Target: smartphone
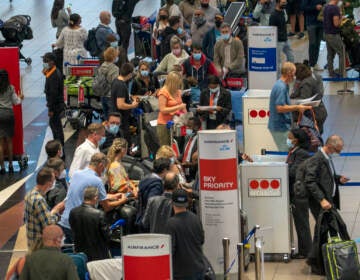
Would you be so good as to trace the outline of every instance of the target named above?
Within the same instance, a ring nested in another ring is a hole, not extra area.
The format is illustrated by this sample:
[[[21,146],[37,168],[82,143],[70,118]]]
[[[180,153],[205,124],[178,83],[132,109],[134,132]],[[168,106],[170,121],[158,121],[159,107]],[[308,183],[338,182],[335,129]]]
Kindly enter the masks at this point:
[[[138,146],[136,146],[132,148],[131,151],[132,152],[134,153],[138,151]]]

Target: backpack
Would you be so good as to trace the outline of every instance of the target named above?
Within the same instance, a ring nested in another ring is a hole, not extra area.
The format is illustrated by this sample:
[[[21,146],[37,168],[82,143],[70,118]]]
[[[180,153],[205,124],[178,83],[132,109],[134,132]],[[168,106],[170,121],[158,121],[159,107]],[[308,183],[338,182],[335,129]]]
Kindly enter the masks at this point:
[[[90,55],[93,57],[94,57],[98,56],[101,52],[101,51],[98,46],[96,38],[96,33],[99,27],[94,27],[88,31],[88,36],[84,43],[84,46],[87,51],[89,51]]]
[[[123,0],[113,0],[112,7],[112,15],[116,18],[120,17],[122,15],[122,11],[125,5],[125,1]]]
[[[111,85],[108,81],[106,77],[106,73],[102,72],[100,67],[100,69],[97,70],[95,76],[93,80],[92,89],[93,87],[93,94],[96,96],[106,96],[108,92],[109,93],[111,89]]]

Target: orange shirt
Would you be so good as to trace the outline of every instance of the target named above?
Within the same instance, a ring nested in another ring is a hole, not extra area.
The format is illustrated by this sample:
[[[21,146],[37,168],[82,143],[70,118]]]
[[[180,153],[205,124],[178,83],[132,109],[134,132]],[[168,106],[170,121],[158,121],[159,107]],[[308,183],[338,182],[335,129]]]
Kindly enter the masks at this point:
[[[166,99],[166,107],[172,107],[183,104],[182,103],[181,92],[181,90],[178,90],[178,92],[175,98],[171,96],[171,95],[164,87],[159,90],[158,96],[163,95]],[[167,122],[173,119],[173,116],[178,112],[168,113],[164,113],[160,111],[158,115],[157,124],[163,125],[168,123]]]

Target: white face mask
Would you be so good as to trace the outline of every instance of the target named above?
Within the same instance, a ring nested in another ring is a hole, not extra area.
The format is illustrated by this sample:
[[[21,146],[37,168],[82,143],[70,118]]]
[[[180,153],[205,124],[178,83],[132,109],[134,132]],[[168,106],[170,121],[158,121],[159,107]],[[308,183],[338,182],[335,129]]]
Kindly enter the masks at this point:
[[[61,241],[60,245],[62,248],[65,244],[65,236],[63,236]]]

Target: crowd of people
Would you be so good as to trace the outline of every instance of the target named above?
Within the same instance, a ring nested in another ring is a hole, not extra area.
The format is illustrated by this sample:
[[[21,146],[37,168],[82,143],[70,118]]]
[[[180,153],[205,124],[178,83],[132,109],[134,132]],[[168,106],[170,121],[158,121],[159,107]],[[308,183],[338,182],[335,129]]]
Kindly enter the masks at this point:
[[[87,138],[76,149],[71,161],[68,175],[70,182],[66,179],[63,129],[61,123],[61,115],[64,109],[63,88],[63,76],[66,72],[62,65],[63,60],[76,65],[78,56],[88,57],[86,48],[89,33],[81,25],[81,16],[64,7],[64,0],[55,0],[51,15],[52,26],[57,28],[55,47],[63,51],[47,53],[43,56],[43,73],[46,77],[45,90],[49,121],[54,138],[46,144],[47,161],[37,174],[36,185],[25,197],[25,218],[28,246],[31,255],[26,257],[22,279],[29,279],[41,270],[34,261],[51,255],[55,263],[66,263],[69,259],[52,251],[51,247],[59,248],[63,234],[66,243],[74,244],[75,252],[85,252],[90,261],[110,258],[110,225],[127,204],[137,210],[126,220],[133,225],[133,232],[168,233],[172,238],[174,279],[202,279],[205,268],[201,247],[204,242],[204,232],[198,214],[197,132],[201,129],[230,129],[229,122],[232,108],[230,91],[223,86],[222,80],[231,74],[240,77],[246,73],[246,53],[242,40],[232,34],[230,23],[226,22],[220,10],[209,0],[166,1],[158,13],[151,36],[154,40],[159,63],[154,70],[148,62],[142,61],[135,67],[127,58],[131,28],[131,16],[137,1],[113,1],[112,14],[116,20],[116,33],[110,28],[111,12],[101,11],[99,15],[100,22],[95,31],[95,37],[101,64],[97,72],[104,76],[109,86],[102,96],[103,122],[93,122],[87,128]],[[324,1],[316,0],[292,1],[288,6],[286,0],[260,0],[254,3],[253,18],[261,25],[278,26],[278,62],[279,78],[271,91],[269,129],[280,152],[288,150],[290,201],[294,208],[293,213],[299,241],[298,258],[308,257],[312,248],[308,212],[309,208],[316,218],[321,210],[339,206],[338,184],[346,183],[349,179],[336,174],[331,155],[341,152],[344,142],[339,135],[332,135],[313,157],[309,156],[310,137],[302,128],[292,129],[293,121],[312,110],[312,106],[290,105],[290,98],[306,98],[317,95],[316,99],[321,100],[324,91],[321,78],[313,71],[322,70],[318,63],[320,36],[324,29],[328,52],[328,69],[331,76],[337,75],[332,63],[336,52],[340,58],[340,73],[342,73],[342,44],[339,32],[341,13],[337,0]],[[121,161],[127,156],[136,155],[131,129],[134,121],[133,110],[142,106],[142,96],[156,96],[159,108],[156,131],[159,146],[153,162],[153,172],[138,182],[131,179]],[[17,97],[5,71],[0,71],[0,174],[5,173],[2,145],[6,139],[10,160],[13,120],[11,105],[20,103],[23,95]],[[304,38],[305,27],[309,35],[309,62],[293,64],[294,56],[288,38],[294,37],[296,18],[299,25],[298,39]],[[186,133],[179,154],[173,150],[168,122],[194,109],[194,115],[186,119]],[[308,190],[306,198],[298,196],[293,187],[299,179],[298,167],[306,161],[301,180]],[[323,101],[313,112],[321,135],[327,114]],[[199,92],[198,100],[192,100],[186,88]],[[195,109],[192,104],[196,102],[202,106],[210,106],[210,110]],[[159,74],[167,74],[163,86],[158,78]],[[297,75],[293,92],[289,94],[289,87]],[[252,161],[247,155],[239,153],[239,159]],[[291,30],[287,32],[287,13],[290,17]],[[287,62],[281,63],[281,52],[285,53]],[[67,275],[73,275],[73,267],[69,265]],[[323,12],[323,23],[317,16]],[[345,1],[345,8],[352,4]],[[14,171],[9,164],[9,173]]]

